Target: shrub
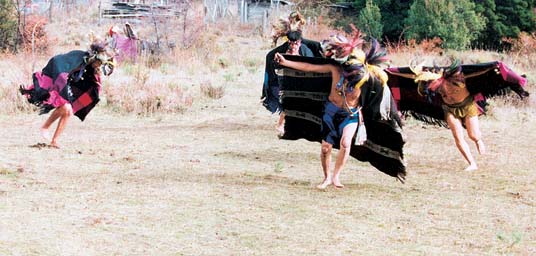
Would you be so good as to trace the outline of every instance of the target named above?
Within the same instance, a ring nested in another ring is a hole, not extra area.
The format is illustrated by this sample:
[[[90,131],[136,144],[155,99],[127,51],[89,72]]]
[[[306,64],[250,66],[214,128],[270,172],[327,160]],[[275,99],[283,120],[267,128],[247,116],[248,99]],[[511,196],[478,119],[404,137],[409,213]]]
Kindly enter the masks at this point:
[[[46,18],[36,15],[26,16],[26,24],[23,29],[22,34],[22,46],[23,50],[27,52],[31,52],[41,54],[46,54],[49,48],[49,40],[45,28],[48,22]]]
[[[201,83],[200,88],[202,95],[214,99],[219,99],[223,97],[224,95],[225,90],[223,86],[213,86],[211,82],[209,81],[204,81],[206,82]]]
[[[193,103],[193,97],[182,87],[177,84],[171,83],[156,83],[136,84],[122,83],[120,84],[112,84],[104,86],[104,96],[106,100],[106,106],[117,112],[124,113],[135,113],[142,116],[158,113],[170,113],[181,112],[189,108]]]
[[[17,28],[17,20],[15,14],[15,6],[12,1],[0,0],[0,49],[4,50],[7,49],[13,49],[16,40]]]

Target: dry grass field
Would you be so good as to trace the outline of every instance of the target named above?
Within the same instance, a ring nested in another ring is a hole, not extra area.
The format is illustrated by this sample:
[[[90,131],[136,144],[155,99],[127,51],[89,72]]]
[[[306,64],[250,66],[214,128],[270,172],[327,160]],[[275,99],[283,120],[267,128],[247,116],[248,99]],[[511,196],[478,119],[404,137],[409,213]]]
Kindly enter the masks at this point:
[[[488,150],[486,155],[476,156],[481,169],[474,172],[464,172],[465,163],[455,147],[449,130],[407,120],[405,128],[407,139],[405,151],[409,170],[406,185],[352,158],[341,175],[346,188],[321,191],[314,188],[323,178],[319,160],[320,144],[304,141],[283,141],[277,139],[274,127],[277,118],[265,110],[259,102],[264,69],[264,55],[269,48],[269,38],[229,36],[224,32],[210,35],[219,46],[214,66],[201,64],[195,61],[196,53],[177,53],[175,65],[165,65],[146,71],[134,71],[124,66],[104,81],[103,100],[84,122],[72,119],[60,141],[62,149],[41,148],[38,129],[47,116],[37,116],[16,93],[17,83],[28,83],[32,71],[23,56],[7,56],[0,61],[0,107],[0,255],[536,255],[536,137],[536,106],[534,98],[523,104],[511,104],[509,100],[495,99],[491,113],[481,118],[483,134]],[[150,114],[151,107],[135,105],[129,108],[111,100],[120,91],[131,91],[123,96],[141,104],[155,85],[175,89],[162,93],[161,98],[172,93],[180,93],[185,100],[179,100],[176,107]],[[514,67],[519,63],[505,55],[477,53],[464,55],[469,59],[493,59],[498,56]],[[395,64],[406,65],[409,53],[400,53],[394,57]],[[529,74],[529,91],[534,92],[534,69],[520,70]],[[209,95],[206,88],[220,90],[220,98]],[[139,72],[144,72],[144,83],[139,82]],[[180,64],[181,58],[192,62]]]

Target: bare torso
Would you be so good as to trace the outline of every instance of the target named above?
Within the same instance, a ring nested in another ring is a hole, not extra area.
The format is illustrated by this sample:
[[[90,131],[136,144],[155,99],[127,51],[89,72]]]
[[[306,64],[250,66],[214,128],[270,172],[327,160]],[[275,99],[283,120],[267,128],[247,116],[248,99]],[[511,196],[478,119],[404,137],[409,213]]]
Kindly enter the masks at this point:
[[[337,90],[337,84],[341,78],[342,72],[341,67],[337,65],[329,64],[313,64],[301,62],[289,61],[284,58],[280,53],[276,53],[274,60],[284,66],[298,70],[307,72],[326,73],[331,73],[332,78],[332,82],[330,92],[328,98],[330,102],[341,108],[354,108],[358,106],[358,101],[360,94],[360,90],[358,87],[350,92],[346,91],[344,95]]]
[[[348,107],[353,108],[357,107],[359,102],[358,102],[360,94],[360,90],[361,89],[357,88],[350,92],[345,92],[345,93],[344,97],[337,88],[337,84],[340,79],[341,73],[339,72],[336,74],[332,74],[333,78],[334,78],[331,87],[330,93],[328,97],[329,101],[336,105],[337,106],[342,108],[346,107],[344,101],[345,103],[345,98]]]
[[[438,91],[441,95],[444,102],[444,103],[449,104],[454,104],[462,102],[463,100],[467,98],[470,94],[466,87],[461,87],[454,85],[450,83],[444,83],[440,88],[439,86]]]

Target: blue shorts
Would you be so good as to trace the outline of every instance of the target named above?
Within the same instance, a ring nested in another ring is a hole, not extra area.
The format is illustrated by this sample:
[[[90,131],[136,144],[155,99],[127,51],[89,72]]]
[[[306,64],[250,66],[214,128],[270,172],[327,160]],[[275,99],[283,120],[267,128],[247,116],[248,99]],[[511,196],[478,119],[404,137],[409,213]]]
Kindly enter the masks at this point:
[[[327,142],[332,145],[339,145],[343,133],[343,129],[349,124],[358,123],[359,118],[359,114],[352,115],[347,111],[343,109],[328,101],[325,104],[323,117],[322,124],[322,138]],[[354,108],[350,110],[354,113],[358,109]]]

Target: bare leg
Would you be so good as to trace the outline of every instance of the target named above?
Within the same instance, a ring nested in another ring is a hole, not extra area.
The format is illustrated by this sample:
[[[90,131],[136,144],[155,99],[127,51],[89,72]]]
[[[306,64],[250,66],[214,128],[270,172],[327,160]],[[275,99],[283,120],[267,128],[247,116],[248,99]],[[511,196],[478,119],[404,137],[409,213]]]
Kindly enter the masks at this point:
[[[59,108],[56,108],[50,115],[42,126],[40,130],[40,131],[42,138],[49,142],[51,141],[51,138],[48,130],[52,124],[54,122],[60,117],[63,110]]]
[[[316,187],[319,189],[324,189],[332,183],[332,178],[330,173],[331,153],[332,149],[332,145],[327,142],[323,140],[322,142],[321,153],[321,162],[324,176],[324,180],[321,184]]]
[[[450,129],[451,129],[456,145],[458,149],[462,155],[469,164],[469,166],[464,170],[468,171],[472,171],[477,169],[477,165],[470,151],[470,149],[464,138],[463,131],[464,130],[461,121],[452,115],[449,112],[446,116],[446,119]]]
[[[58,124],[53,136],[50,146],[57,148],[59,148],[57,141],[58,138],[64,130],[68,121],[73,114],[72,106],[70,104],[66,104],[57,108],[54,112],[59,111],[59,119]]]
[[[49,142],[51,141],[51,137],[49,132],[48,129],[42,128],[40,130],[41,137],[46,141]]]
[[[340,149],[338,153],[333,174],[333,185],[338,188],[343,188],[344,186],[340,181],[339,177],[342,169],[346,163],[350,154],[351,144],[352,139],[356,131],[357,127],[357,123],[352,123],[345,126],[343,130],[343,134],[340,143]]]
[[[479,127],[479,123],[478,116],[474,116],[472,117],[466,117],[465,119],[465,123],[466,125],[469,138],[475,142],[479,154],[485,154],[486,150],[485,145],[481,138],[482,137],[481,132]]]
[[[276,129],[279,135],[282,136],[284,133],[284,129],[285,113],[283,112],[281,112],[279,116],[279,119],[277,124]]]

